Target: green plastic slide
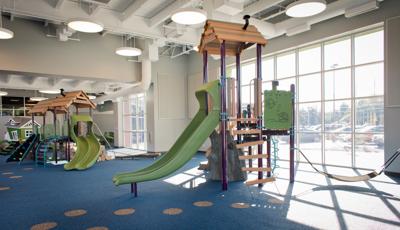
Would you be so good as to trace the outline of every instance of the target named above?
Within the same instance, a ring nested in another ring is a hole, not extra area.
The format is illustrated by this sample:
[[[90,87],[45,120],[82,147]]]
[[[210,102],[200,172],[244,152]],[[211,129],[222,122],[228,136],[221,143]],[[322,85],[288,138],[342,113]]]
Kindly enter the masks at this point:
[[[72,169],[80,170],[84,170],[89,168],[94,165],[98,158],[100,153],[100,144],[93,132],[92,128],[93,122],[92,118],[88,115],[73,115],[71,118],[71,137],[76,144],[77,145],[77,149],[73,159],[68,163],[64,165],[64,170],[74,170]],[[73,128],[80,122],[78,121],[87,122],[88,126],[88,131],[85,137],[81,136],[77,136]]]
[[[170,150],[157,161],[151,165],[135,172],[121,173],[114,176],[113,181],[115,185],[129,184],[136,182],[141,182],[159,179],[169,175],[179,169],[193,157],[204,142],[210,135],[219,123],[220,109],[220,102],[219,81],[214,81],[202,86],[196,93],[197,100],[198,100],[201,107],[191,122],[177,140]],[[206,106],[207,95],[210,95],[212,107],[207,115],[207,104]]]

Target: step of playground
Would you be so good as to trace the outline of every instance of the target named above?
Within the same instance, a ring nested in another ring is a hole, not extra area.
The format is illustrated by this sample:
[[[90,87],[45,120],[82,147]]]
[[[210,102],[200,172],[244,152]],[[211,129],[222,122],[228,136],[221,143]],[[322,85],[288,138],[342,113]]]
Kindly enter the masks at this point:
[[[262,140],[260,141],[254,141],[241,143],[236,145],[237,148],[249,147],[250,146],[262,145],[265,142]]]
[[[248,135],[253,134],[261,134],[261,130],[259,129],[243,129],[239,130],[232,130],[232,135],[241,135],[250,134]]]
[[[245,172],[270,172],[273,170],[270,168],[264,168],[248,167],[250,168],[246,167],[242,167],[241,170]]]
[[[270,177],[268,178],[260,179],[248,181],[245,182],[246,185],[251,186],[249,185],[261,184],[265,183],[274,182],[276,180],[275,177]]]
[[[229,121],[233,121],[245,123],[255,123],[259,120],[256,118],[233,118],[229,119]]]
[[[239,159],[242,160],[255,159],[264,158],[268,158],[269,155],[267,154],[258,154],[254,155],[245,155],[239,156]]]

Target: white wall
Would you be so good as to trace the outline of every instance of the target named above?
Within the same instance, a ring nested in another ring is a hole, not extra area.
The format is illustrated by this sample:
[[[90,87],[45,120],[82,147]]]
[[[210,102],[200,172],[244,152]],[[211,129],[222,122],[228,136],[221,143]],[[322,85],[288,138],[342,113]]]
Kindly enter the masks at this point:
[[[54,38],[45,37],[48,29],[43,22],[25,20],[20,18],[15,18],[13,22],[10,22],[3,17],[5,26],[14,31],[15,35],[13,39],[5,40],[0,40],[0,70],[12,71],[39,74],[85,78],[104,79],[127,82],[134,82],[140,80],[140,64],[126,61],[124,57],[119,56],[115,54],[115,49],[122,45],[121,37],[112,35],[102,36],[98,34],[91,34],[79,33],[79,37],[80,41],[74,41],[62,42]]]
[[[400,34],[400,16],[387,20],[385,28],[386,43],[385,46],[386,53],[385,58],[385,107],[384,111],[385,119],[385,160],[389,158],[396,150],[400,148],[400,76]],[[400,173],[400,157],[386,170],[390,172]]]
[[[153,85],[147,93],[147,121],[149,135],[148,136],[148,151],[160,152],[167,151],[183,131],[189,122],[187,104],[187,59],[184,55],[180,57],[172,59],[168,57],[160,57],[160,61],[152,63],[152,79]]]

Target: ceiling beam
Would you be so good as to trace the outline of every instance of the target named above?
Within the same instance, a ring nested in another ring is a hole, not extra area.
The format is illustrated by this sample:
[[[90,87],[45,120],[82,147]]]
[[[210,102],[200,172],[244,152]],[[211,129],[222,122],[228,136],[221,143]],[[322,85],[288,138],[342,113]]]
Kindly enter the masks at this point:
[[[241,14],[248,15],[252,16],[253,15],[264,10],[276,5],[284,1],[285,0],[259,0],[245,7]]]
[[[64,0],[62,10],[57,10],[54,8],[54,4],[49,4],[50,0],[31,0],[27,1],[15,1],[15,5],[10,1],[4,1],[3,6],[3,12],[14,14],[16,17],[31,18],[29,19],[36,18],[46,20],[56,23],[62,23],[71,18],[84,18],[88,16],[88,13],[80,8],[77,2]],[[121,13],[108,8],[101,5],[99,11],[94,15],[90,15],[91,20],[101,21],[109,33],[118,35],[125,34],[135,35],[137,37],[156,39],[164,39],[164,36],[162,32],[158,27],[150,28],[149,25],[149,19],[141,16],[132,15],[124,21],[121,22]],[[200,34],[193,28],[188,28],[184,35],[178,38],[167,38],[166,41],[181,44],[188,44],[195,45],[200,38]],[[50,2],[54,3],[54,0]]]
[[[0,77],[0,81],[5,84],[9,83],[11,79],[11,76],[7,74],[1,74]]]
[[[187,7],[191,4],[192,0],[177,0],[173,2],[173,3],[169,5],[157,14],[151,18],[150,19],[149,23],[149,27],[153,28],[159,25],[165,21],[167,19],[178,9],[182,8]]]
[[[60,10],[65,2],[65,0],[55,0],[56,2],[54,6],[55,9]]]
[[[143,7],[146,2],[146,0],[136,0],[128,6],[124,11],[122,14],[121,21],[124,21],[128,19],[133,15],[140,9]]]

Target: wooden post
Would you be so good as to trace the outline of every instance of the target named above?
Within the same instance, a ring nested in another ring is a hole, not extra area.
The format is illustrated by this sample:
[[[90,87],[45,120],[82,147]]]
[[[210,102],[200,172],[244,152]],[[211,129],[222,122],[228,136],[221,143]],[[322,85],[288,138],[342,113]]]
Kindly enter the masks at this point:
[[[252,118],[251,117],[252,115],[251,106],[249,103],[247,106],[247,114],[248,118]],[[248,149],[248,155],[252,155],[252,150],[253,152],[252,146],[249,146]],[[251,159],[249,159],[248,164],[249,162],[249,167],[252,167],[252,164],[253,160]],[[250,127],[251,123],[250,119],[249,120],[248,123]]]
[[[260,82],[262,85],[262,75],[261,68],[262,64],[261,55],[261,45],[257,43],[256,52],[256,69],[257,81],[255,82],[257,86],[256,88],[257,90],[255,101],[256,114],[258,120],[257,121],[257,128],[261,130],[262,128],[262,109],[261,111],[262,103],[262,98],[261,87]],[[258,158],[258,168],[262,168],[263,166],[262,158]],[[258,154],[261,155],[262,153],[262,149],[263,145],[261,144],[259,145],[258,146]],[[258,179],[262,179],[263,177],[263,172],[259,170],[258,175]],[[260,132],[259,136],[259,140],[263,140],[262,134]],[[258,186],[260,187],[264,184],[260,184]]]
[[[227,126],[227,121],[226,94],[226,67],[225,52],[226,44],[224,40],[221,44],[220,48],[221,62],[221,80],[220,78],[221,86],[221,109],[220,122],[221,144],[221,158],[222,164],[221,162],[222,172],[222,190],[224,191],[228,189],[227,184],[227,132],[226,134]]]

